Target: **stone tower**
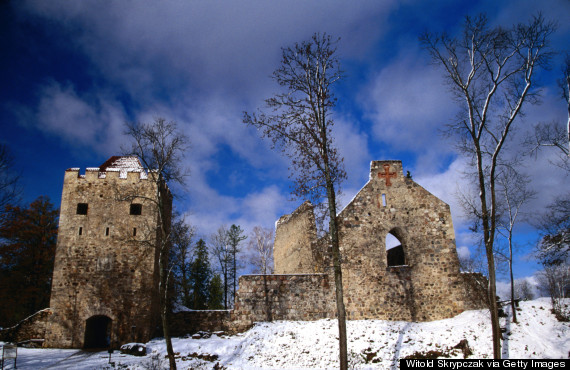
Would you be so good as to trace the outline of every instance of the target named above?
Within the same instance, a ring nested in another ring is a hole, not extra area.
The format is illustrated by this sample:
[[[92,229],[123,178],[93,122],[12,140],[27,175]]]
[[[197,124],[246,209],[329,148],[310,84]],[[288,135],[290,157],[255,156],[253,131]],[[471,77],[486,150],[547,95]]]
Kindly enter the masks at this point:
[[[157,192],[156,183],[148,179],[148,175],[136,157],[120,157],[114,156],[97,168],[87,168],[84,175],[80,175],[79,168],[72,168],[65,171],[50,307],[54,311],[46,330],[46,346],[62,348],[88,348],[115,347],[123,343],[149,340],[155,332],[158,322],[158,250],[156,242],[159,238],[158,217],[156,202]],[[165,210],[169,216],[171,209],[171,196]]]

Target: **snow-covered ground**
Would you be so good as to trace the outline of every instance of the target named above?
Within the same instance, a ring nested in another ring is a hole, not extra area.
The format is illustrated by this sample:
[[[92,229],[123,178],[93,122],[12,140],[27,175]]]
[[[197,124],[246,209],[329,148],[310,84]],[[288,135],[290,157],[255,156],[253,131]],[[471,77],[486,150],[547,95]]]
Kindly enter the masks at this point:
[[[284,321],[269,323],[260,323],[245,333],[234,336],[221,336],[213,335],[207,339],[173,338],[174,351],[179,354],[177,364],[179,369],[207,369],[218,368],[237,369],[329,369],[337,367],[337,341],[338,329],[336,320],[327,319],[311,322],[298,322]],[[491,332],[488,312],[480,310],[465,312],[451,319],[422,323],[397,322],[378,320],[347,321],[350,367],[357,369],[385,369],[398,368],[398,359],[415,354],[437,351],[450,358],[463,358],[463,351],[452,348],[465,339],[473,353],[469,358],[490,358],[492,353]],[[545,297],[533,301],[521,302],[518,314],[519,324],[513,324],[503,318],[501,322],[506,329],[505,339],[502,344],[504,358],[548,358],[555,359],[568,358],[570,347],[570,323],[559,323],[550,312],[550,300]],[[109,364],[108,352],[86,352],[74,350],[18,348],[18,369],[102,369],[106,368],[139,369],[156,369],[159,362],[166,368],[169,363],[164,358],[166,353],[164,341],[157,339],[147,343],[147,355],[142,358],[114,353],[111,358],[114,365]]]

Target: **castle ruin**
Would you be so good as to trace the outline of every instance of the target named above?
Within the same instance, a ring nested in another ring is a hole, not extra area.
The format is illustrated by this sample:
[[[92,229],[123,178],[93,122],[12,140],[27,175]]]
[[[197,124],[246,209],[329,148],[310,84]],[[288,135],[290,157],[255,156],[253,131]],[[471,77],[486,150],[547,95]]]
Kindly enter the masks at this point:
[[[159,238],[157,207],[155,200],[157,196],[156,183],[148,179],[148,174],[136,157],[120,157],[114,156],[97,168],[87,168],[85,175],[80,175],[79,168],[68,169],[65,173],[62,196],[57,244],[50,305],[52,314],[47,323],[45,338],[47,347],[71,348],[91,348],[114,347],[122,343],[150,340],[154,336],[158,322],[158,250],[153,243],[157,243]]]
[[[16,327],[7,334],[20,339],[45,337],[44,346],[64,348],[116,347],[124,343],[149,341],[158,331],[158,249],[139,242],[159,239],[157,223],[156,184],[152,182],[136,157],[112,157],[98,168],[88,168],[83,176],[76,167],[65,172],[50,308],[39,313],[35,322]],[[484,291],[475,291],[471,275],[460,273],[453,226],[449,206],[404,174],[401,161],[372,161],[369,180],[346,207],[338,215],[345,304],[348,319],[376,319],[414,321],[428,321],[449,318],[469,309],[484,308]],[[256,322],[278,320],[313,320],[337,317],[330,247],[326,236],[319,238],[312,205],[306,201],[292,213],[281,217],[276,224],[274,255],[275,275],[241,275],[234,310],[200,311],[184,311],[172,314],[170,327],[173,337],[202,330],[238,332],[246,330]],[[400,244],[387,248],[386,240],[391,234]],[[164,213],[171,213],[171,199]]]
[[[429,321],[453,317],[467,309],[483,308],[483,302],[472,294],[467,276],[460,273],[454,232],[449,205],[433,195],[403,173],[401,161],[371,161],[369,180],[353,199],[338,215],[345,305],[348,319],[375,319],[417,321]],[[246,327],[256,321],[265,321],[267,317],[286,320],[310,320],[336,317],[336,311],[330,246],[327,238],[318,238],[313,207],[309,202],[305,202],[291,214],[283,216],[277,221],[274,248],[275,275],[263,277],[252,275],[241,277],[234,313],[234,326]],[[400,242],[398,246],[387,249],[385,240],[390,234]]]

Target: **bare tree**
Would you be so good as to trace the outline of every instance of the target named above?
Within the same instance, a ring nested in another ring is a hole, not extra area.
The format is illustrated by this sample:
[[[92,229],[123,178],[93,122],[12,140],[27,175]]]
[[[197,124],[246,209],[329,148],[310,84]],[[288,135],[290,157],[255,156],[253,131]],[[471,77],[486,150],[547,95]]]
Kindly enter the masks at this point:
[[[525,279],[515,282],[515,293],[520,299],[525,300],[525,301],[534,299],[534,296],[533,289],[530,283]]]
[[[419,39],[430,54],[434,62],[443,68],[445,77],[451,91],[460,103],[462,108],[457,120],[447,128],[447,133],[458,136],[458,149],[470,158],[476,174],[476,182],[479,193],[477,206],[474,210],[480,222],[488,267],[490,307],[494,358],[500,358],[501,354],[499,320],[496,299],[496,286],[494,248],[497,224],[497,170],[510,133],[516,126],[516,119],[521,112],[524,104],[537,101],[538,92],[534,85],[535,71],[546,65],[550,58],[548,40],[555,28],[553,24],[545,21],[541,15],[536,16],[527,24],[519,24],[509,29],[500,27],[490,28],[484,15],[480,15],[474,18],[466,17],[463,35],[459,38],[450,38],[447,34],[435,35],[426,33]]]
[[[564,100],[567,107],[568,113],[566,127],[563,129],[561,122],[555,121],[547,123],[540,123],[535,126],[533,135],[526,138],[525,143],[530,149],[530,153],[536,155],[539,150],[543,147],[551,147],[556,148],[560,158],[552,163],[561,168],[567,172],[570,172],[570,81],[570,54],[566,54],[566,56],[562,70],[563,77],[557,81],[561,90],[561,96]]]
[[[558,265],[545,266],[544,270],[538,275],[539,283],[544,287],[545,287],[550,297],[554,313],[562,321],[566,321],[570,320],[570,305],[565,304],[565,300],[570,294],[570,264],[566,263]]]
[[[216,233],[211,236],[210,241],[210,249],[212,254],[218,263],[220,273],[223,279],[224,301],[224,309],[228,309],[229,286],[230,278],[231,258],[232,256],[230,246],[229,247],[228,231],[226,227],[222,225],[218,229]]]
[[[570,157],[570,54],[566,54],[565,61],[562,70],[563,78],[559,80],[559,84],[562,90],[562,95],[565,100],[567,107],[568,114],[567,127],[566,126],[567,132],[567,137],[566,135],[567,142],[567,146],[566,155]]]
[[[230,304],[233,308],[235,296],[237,289],[237,277],[239,269],[243,268],[242,264],[238,262],[238,255],[241,251],[240,243],[246,239],[247,239],[247,235],[243,235],[243,230],[239,225],[232,224],[229,229],[227,233],[227,237],[229,250],[230,254],[230,272],[229,276],[232,282],[231,288],[230,299]]]
[[[343,179],[346,178],[342,159],[334,146],[332,133],[333,121],[331,113],[336,101],[332,89],[333,84],[342,77],[339,60],[335,56],[337,40],[332,40],[329,35],[316,33],[311,40],[298,43],[291,47],[282,48],[282,59],[280,67],[274,71],[272,78],[285,90],[266,100],[266,107],[271,113],[260,112],[252,114],[244,113],[244,122],[259,129],[264,137],[271,140],[274,148],[279,147],[291,160],[290,172],[295,184],[293,194],[299,197],[311,200],[313,204],[318,204],[325,199],[328,206],[329,232],[335,280],[335,287],[339,332],[340,369],[346,369],[348,365],[346,326],[346,316],[343,298],[343,289],[336,202],[337,192]]]
[[[503,206],[502,217],[498,217],[498,226],[497,231],[507,240],[508,246],[508,251],[506,257],[508,265],[510,280],[512,319],[514,323],[517,323],[515,300],[515,285],[513,273],[513,251],[515,244],[513,236],[515,225],[522,215],[522,206],[536,195],[536,192],[528,189],[527,186],[530,181],[528,178],[515,171],[512,167],[504,167],[498,176],[497,181],[500,201]]]
[[[266,274],[272,274],[274,266],[273,263],[273,230],[265,228],[259,226],[255,226],[252,231],[248,245],[248,247],[250,254],[250,261],[255,268],[255,273]]]
[[[148,171],[148,180],[155,184],[156,192],[153,197],[146,197],[146,201],[154,203],[157,211],[157,229],[155,233],[149,233],[143,242],[150,247],[158,249],[159,263],[159,281],[160,313],[169,361],[170,369],[176,369],[176,364],[174,356],[168,323],[169,299],[169,280],[168,259],[170,247],[172,242],[171,213],[172,194],[167,184],[176,184],[184,185],[184,181],[187,174],[182,164],[183,156],[188,147],[188,139],[177,130],[176,122],[168,122],[162,118],[157,118],[151,123],[127,123],[125,134],[133,140],[130,149],[124,149],[127,155],[137,156]],[[144,196],[140,194],[132,194],[123,199],[131,201]]]
[[[542,237],[537,246],[537,256],[540,262],[545,266],[559,265],[563,263],[567,263],[570,259],[570,193],[566,193],[558,198],[547,207],[547,212],[542,217],[539,227]]]

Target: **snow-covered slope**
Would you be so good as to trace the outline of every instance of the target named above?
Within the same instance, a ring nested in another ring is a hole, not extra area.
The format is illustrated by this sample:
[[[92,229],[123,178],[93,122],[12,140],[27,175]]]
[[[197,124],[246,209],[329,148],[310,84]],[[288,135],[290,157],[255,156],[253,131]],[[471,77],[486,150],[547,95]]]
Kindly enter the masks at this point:
[[[246,333],[230,337],[213,335],[207,339],[194,339],[174,338],[173,343],[175,351],[180,354],[177,362],[180,369],[200,368],[211,369],[220,365],[228,369],[328,369],[337,367],[337,320],[320,320],[313,322],[288,322],[260,323]],[[398,359],[408,356],[415,356],[429,352],[452,358],[464,358],[464,351],[452,348],[466,339],[472,353],[468,358],[489,358],[492,352],[491,333],[487,311],[467,311],[455,318],[425,323],[396,322],[377,320],[349,321],[347,325],[351,368],[361,369],[383,369],[398,368]],[[549,299],[542,298],[534,301],[522,302],[518,312],[519,324],[513,324],[502,318],[502,326],[506,328],[503,350],[503,358],[568,358],[570,346],[570,324],[558,322],[551,313]],[[18,369],[56,368],[91,369],[112,368],[108,364],[109,358],[107,352],[89,353],[73,350],[35,349],[19,349]],[[142,369],[161,361],[166,368],[164,341],[156,339],[147,344],[149,355],[141,357],[113,354],[111,359],[118,368]]]

